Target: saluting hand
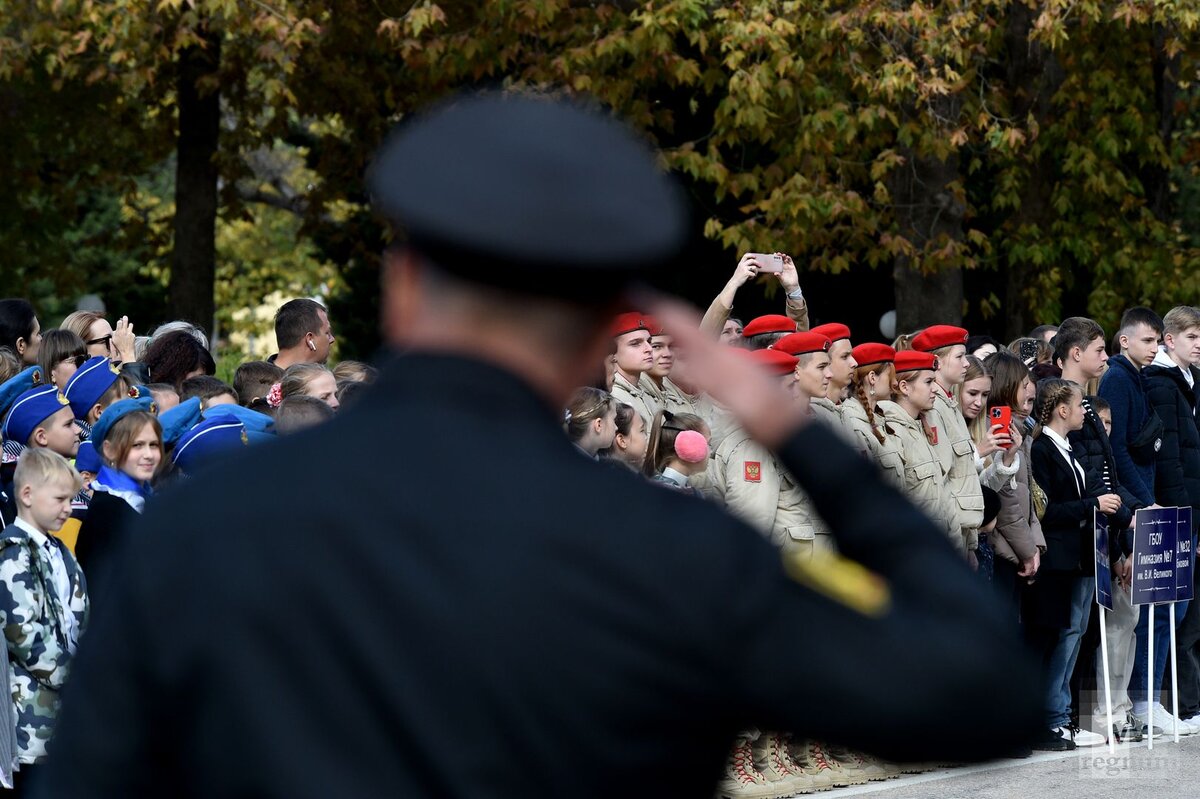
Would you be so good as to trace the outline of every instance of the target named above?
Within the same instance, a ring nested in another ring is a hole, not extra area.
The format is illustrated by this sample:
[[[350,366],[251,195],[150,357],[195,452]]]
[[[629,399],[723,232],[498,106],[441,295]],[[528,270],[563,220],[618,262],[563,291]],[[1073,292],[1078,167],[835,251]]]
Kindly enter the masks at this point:
[[[643,303],[663,328],[671,331],[675,345],[687,350],[689,376],[696,389],[705,391],[726,408],[753,438],[768,448],[776,448],[805,423],[805,417],[800,405],[783,387],[779,380],[769,375],[755,362],[744,357],[743,352],[708,338],[699,329],[700,317],[690,308],[674,300],[655,296],[647,298]]]
[[[116,323],[112,336],[112,344],[116,352],[116,360],[122,363],[132,362],[136,360],[135,349],[135,335],[130,322],[127,316],[122,316]]]

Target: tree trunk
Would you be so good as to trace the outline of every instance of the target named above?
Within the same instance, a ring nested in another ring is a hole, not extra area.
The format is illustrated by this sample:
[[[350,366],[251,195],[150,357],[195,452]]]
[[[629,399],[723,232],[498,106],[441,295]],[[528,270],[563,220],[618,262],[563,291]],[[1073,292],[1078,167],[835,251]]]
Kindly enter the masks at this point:
[[[909,147],[900,151],[906,158],[905,165],[894,171],[892,177],[892,196],[900,233],[919,251],[944,236],[953,240],[961,240],[965,207],[949,188],[952,183],[961,179],[958,155],[952,154],[945,160],[918,154]],[[932,324],[961,324],[963,317],[964,287],[961,267],[942,269],[929,274],[913,268],[910,257],[898,256],[894,264],[895,295],[897,318],[897,334],[914,332]],[[956,119],[960,112],[960,100],[952,96],[941,99],[937,114],[944,119]]]
[[[220,114],[219,91],[215,88],[220,59],[220,40],[210,33],[203,48],[196,46],[181,51],[177,77],[178,131],[173,254],[169,285],[169,308],[173,318],[191,321],[211,331],[215,314],[214,290],[215,278],[215,230],[218,201],[218,169],[216,158],[218,150]],[[200,83],[207,78],[211,88]]]
[[[1176,117],[1175,107],[1179,93],[1178,78],[1181,66],[1179,55],[1171,56],[1166,53],[1168,31],[1162,24],[1155,24],[1153,28],[1153,49],[1152,68],[1154,79],[1155,105],[1158,116],[1158,130],[1164,146],[1170,153]],[[1149,207],[1158,220],[1169,224],[1173,217],[1169,167],[1160,163],[1149,162],[1143,170],[1142,179]]]
[[[1007,55],[1005,79],[1011,92],[1013,119],[1024,119],[1031,113],[1041,128],[1048,128],[1052,123],[1053,105],[1052,100],[1066,76],[1052,51],[1030,40],[1035,15],[1033,9],[1022,3],[1012,3],[1009,8],[1005,33]],[[1029,225],[1037,225],[1043,237],[1050,235],[1049,227],[1054,215],[1048,204],[1056,177],[1056,166],[1048,153],[1028,164],[1028,175],[1021,190],[1020,207],[1012,218],[1016,229]],[[1059,320],[1031,318],[1028,293],[1033,271],[1032,265],[1026,262],[1006,263],[1004,275],[1003,311],[1006,341],[1024,336],[1039,323],[1055,323]]]

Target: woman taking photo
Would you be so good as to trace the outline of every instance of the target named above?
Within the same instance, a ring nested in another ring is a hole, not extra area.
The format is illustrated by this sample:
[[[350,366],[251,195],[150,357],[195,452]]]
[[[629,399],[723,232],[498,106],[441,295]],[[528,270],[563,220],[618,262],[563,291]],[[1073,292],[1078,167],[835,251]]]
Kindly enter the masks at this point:
[[[991,388],[984,417],[989,430],[980,440],[980,451],[989,450],[994,444],[999,448],[985,454],[985,483],[999,494],[1000,508],[995,529],[989,540],[994,553],[993,582],[1007,602],[1014,624],[1019,624],[1021,586],[1036,575],[1046,543],[1033,503],[1033,482],[1029,456],[1031,439],[1021,435],[1029,427],[1025,411],[1029,382],[1029,371],[1015,354],[1002,350],[988,357],[983,365],[991,375]],[[1010,420],[1006,427],[995,420],[993,410]]]

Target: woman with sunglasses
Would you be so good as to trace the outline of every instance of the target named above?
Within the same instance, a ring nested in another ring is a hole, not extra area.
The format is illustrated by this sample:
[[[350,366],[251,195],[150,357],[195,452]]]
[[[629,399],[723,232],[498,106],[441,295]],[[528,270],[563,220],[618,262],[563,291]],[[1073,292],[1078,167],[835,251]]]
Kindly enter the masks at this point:
[[[60,328],[47,331],[43,336],[39,354],[39,364],[42,371],[43,381],[51,383],[62,391],[70,378],[88,358],[84,341],[75,333],[69,330]]]
[[[64,319],[61,327],[73,332],[85,342],[88,356],[104,355],[119,364],[131,363],[136,361],[134,344],[135,336],[127,316],[118,320],[115,328],[100,314],[90,311],[75,311]]]

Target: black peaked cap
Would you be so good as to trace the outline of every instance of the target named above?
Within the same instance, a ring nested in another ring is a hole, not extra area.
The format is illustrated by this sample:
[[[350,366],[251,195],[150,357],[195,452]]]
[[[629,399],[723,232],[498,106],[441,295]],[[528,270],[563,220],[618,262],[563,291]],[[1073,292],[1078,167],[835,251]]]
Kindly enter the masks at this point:
[[[658,167],[653,149],[625,125],[595,109],[576,102],[518,94],[482,93],[458,96],[399,125],[381,149],[367,175],[374,204],[386,218],[406,231],[410,244],[447,269],[469,279],[516,290],[579,297],[614,294],[638,276],[678,253],[685,235],[686,211],[680,190]]]

